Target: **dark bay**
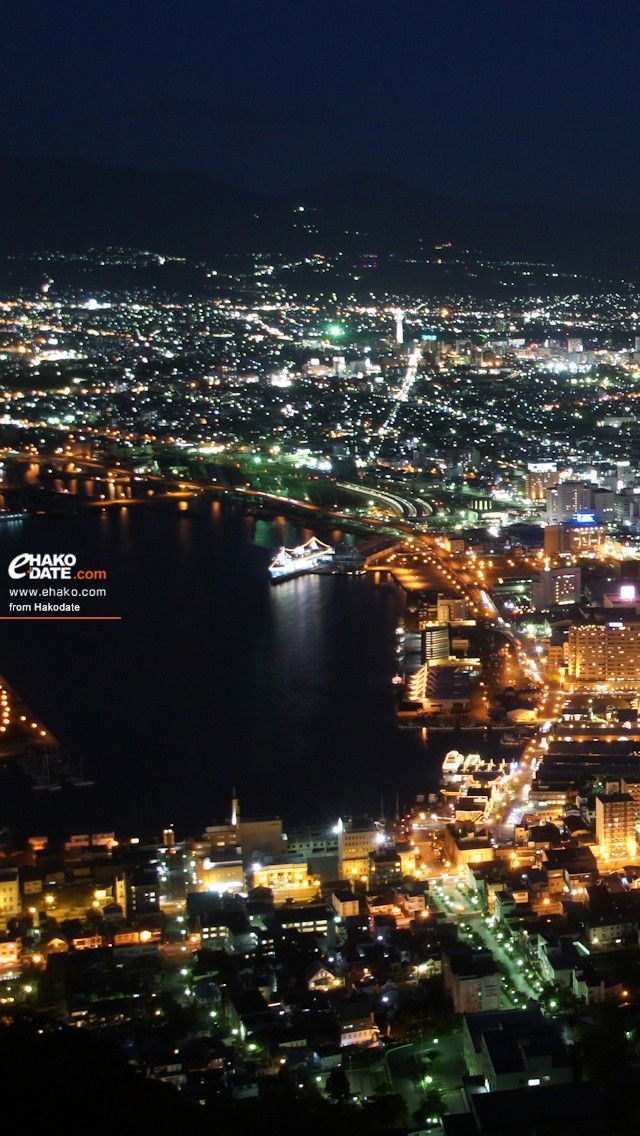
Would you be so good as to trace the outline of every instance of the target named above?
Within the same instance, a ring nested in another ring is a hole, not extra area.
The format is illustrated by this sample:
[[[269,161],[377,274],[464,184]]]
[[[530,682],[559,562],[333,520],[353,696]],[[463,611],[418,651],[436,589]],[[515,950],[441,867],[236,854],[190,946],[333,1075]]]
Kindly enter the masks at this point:
[[[0,772],[0,824],[28,833],[111,830],[146,833],[172,821],[181,833],[196,831],[227,813],[232,789],[236,786],[245,815],[278,813],[289,823],[334,820],[340,813],[368,811],[379,816],[382,795],[387,813],[393,809],[397,791],[405,804],[437,783],[437,759],[427,754],[422,732],[396,728],[391,678],[395,671],[395,630],[401,609],[398,591],[361,576],[306,576],[272,588],[266,571],[272,550],[281,544],[291,545],[310,535],[282,519],[262,520],[228,512],[210,501],[185,514],[173,502],[62,517],[42,516],[0,527],[0,571],[18,551],[73,551],[80,563],[107,568],[109,598],[93,609],[121,613],[122,622],[5,622],[0,625],[0,670],[75,760],[82,759],[84,777],[96,781],[92,788],[37,793],[15,765]],[[317,534],[335,542],[344,534],[322,531]]]

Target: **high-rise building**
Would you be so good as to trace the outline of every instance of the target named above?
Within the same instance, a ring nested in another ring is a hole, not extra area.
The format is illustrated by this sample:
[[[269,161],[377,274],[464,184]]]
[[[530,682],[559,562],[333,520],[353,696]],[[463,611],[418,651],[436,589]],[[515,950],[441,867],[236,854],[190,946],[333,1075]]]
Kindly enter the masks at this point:
[[[619,788],[620,792],[631,795],[636,808],[636,818],[640,817],[640,776],[626,775],[620,781]]]
[[[580,601],[581,592],[581,570],[579,566],[570,565],[547,569],[534,578],[532,588],[532,599],[534,608],[541,610],[555,605],[570,604]]]
[[[588,683],[605,683],[620,686],[636,686],[640,680],[640,624],[624,624],[617,622],[608,624],[588,624],[570,627],[568,645],[568,678]]]
[[[577,481],[565,481],[546,488],[547,523],[556,524],[573,519],[577,514],[588,513],[593,507],[593,486]]]
[[[448,659],[450,654],[449,631],[447,623],[438,623],[427,624],[421,634],[421,659],[422,663],[432,660]]]
[[[613,523],[617,517],[617,495],[609,489],[603,488],[596,488],[593,492],[593,507],[595,514],[599,521],[606,523]]]
[[[595,801],[596,807],[596,836],[601,856],[606,859],[627,860],[636,854],[636,839],[635,835],[637,807],[630,793],[612,793],[597,796]]]
[[[616,462],[617,489],[627,488],[632,482],[634,478],[634,472],[631,467],[631,463],[627,460]]]
[[[555,462],[537,462],[529,463],[525,480],[525,491],[528,498],[537,501],[544,501],[546,490],[558,483],[557,466]]]

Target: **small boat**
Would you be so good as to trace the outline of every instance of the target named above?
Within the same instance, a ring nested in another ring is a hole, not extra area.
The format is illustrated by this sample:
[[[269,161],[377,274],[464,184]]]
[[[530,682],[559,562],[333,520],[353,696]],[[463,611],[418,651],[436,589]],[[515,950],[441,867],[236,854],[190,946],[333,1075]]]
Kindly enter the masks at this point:
[[[525,744],[525,739],[518,737],[515,733],[509,732],[504,732],[501,739],[501,744],[505,746],[520,746]]]
[[[455,750],[451,750],[446,754],[442,764],[442,769],[444,773],[457,773],[465,760],[462,754]]]

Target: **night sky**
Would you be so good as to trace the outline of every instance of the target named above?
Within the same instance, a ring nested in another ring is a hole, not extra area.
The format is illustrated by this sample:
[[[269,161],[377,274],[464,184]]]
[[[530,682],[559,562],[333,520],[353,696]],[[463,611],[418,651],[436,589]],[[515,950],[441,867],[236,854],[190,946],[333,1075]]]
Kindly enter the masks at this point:
[[[637,0],[333,0],[82,0],[4,0],[0,14],[0,153],[39,157],[79,157],[148,169],[192,170],[256,189],[289,189],[355,170],[391,175],[426,189],[451,196],[639,210],[640,155],[638,143],[640,5]]]

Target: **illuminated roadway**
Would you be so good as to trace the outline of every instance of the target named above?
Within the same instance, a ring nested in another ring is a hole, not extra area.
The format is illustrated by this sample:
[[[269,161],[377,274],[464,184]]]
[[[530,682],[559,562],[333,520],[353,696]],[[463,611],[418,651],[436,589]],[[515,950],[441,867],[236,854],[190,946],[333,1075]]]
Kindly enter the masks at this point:
[[[337,482],[337,487],[347,491],[352,492],[369,499],[369,503],[380,501],[391,508],[401,516],[413,519],[418,518],[418,510],[412,501],[398,495],[376,489],[372,489],[362,485],[356,485],[344,482]]]
[[[378,430],[379,444],[374,450],[370,451],[369,459],[374,462],[379,454],[385,439],[391,432],[402,404],[406,402],[418,375],[418,369],[421,358],[421,352],[415,351],[409,355],[407,371],[391,411],[386,421]]]

